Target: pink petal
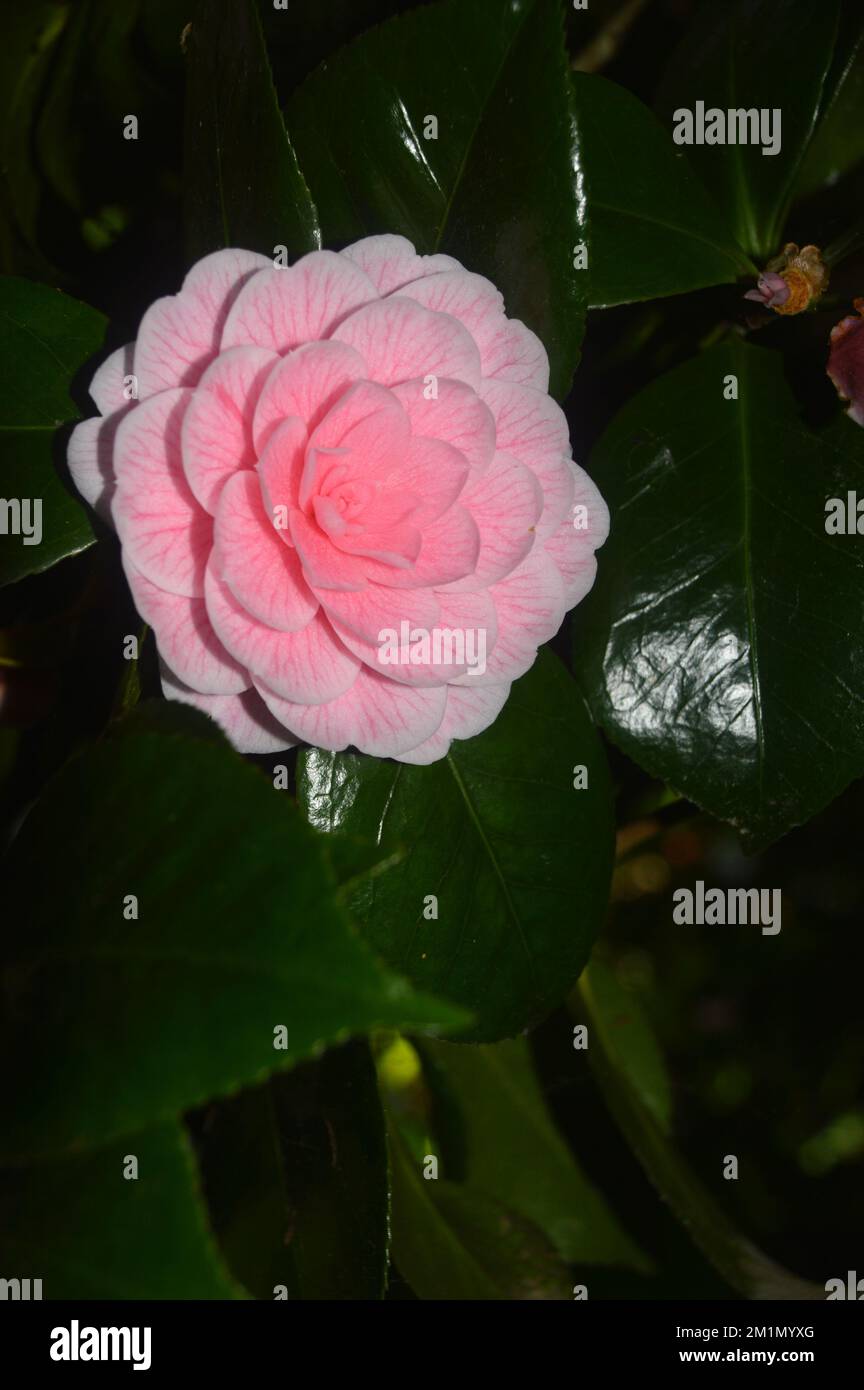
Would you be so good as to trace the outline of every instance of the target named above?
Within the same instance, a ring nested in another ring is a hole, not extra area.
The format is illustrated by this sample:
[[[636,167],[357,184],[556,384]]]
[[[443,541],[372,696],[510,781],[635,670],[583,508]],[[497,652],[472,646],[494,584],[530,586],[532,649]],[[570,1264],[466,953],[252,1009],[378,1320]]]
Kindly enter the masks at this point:
[[[490,409],[495,421],[497,448],[511,454],[530,467],[535,468],[540,461],[551,456],[570,455],[569,429],[563,410],[548,396],[535,388],[504,381],[483,381],[479,394]]]
[[[568,611],[579,603],[591,589],[596,578],[597,562],[594,552],[574,542],[572,523],[566,517],[558,529],[545,543],[545,552],[552,560],[558,569],[564,586],[565,605]]]
[[[173,389],[148,398],[124,415],[117,430],[114,453],[116,488],[111,506],[113,519],[124,550],[133,563],[149,580],[171,593],[190,597],[203,593],[203,574],[212,541],[212,520],[194,499],[183,472],[180,441],[182,420],[192,394],[188,389]]]
[[[482,732],[494,722],[507,700],[511,687],[510,683],[482,686],[472,686],[466,683],[462,686],[451,685],[447,687],[447,702],[443,719],[437,731],[429,738],[400,756],[400,761],[417,765],[428,765],[447,755],[452,739],[469,739]]]
[[[420,553],[413,564],[407,568],[396,569],[373,561],[365,561],[366,577],[383,585],[400,590],[442,586],[464,578],[473,576],[480,550],[480,534],[472,513],[458,503],[425,527],[422,533]]]
[[[308,436],[306,425],[297,416],[289,416],[270,432],[269,439],[257,466],[264,506],[271,528],[279,519],[277,507],[293,508],[299,506],[300,488],[302,480]],[[290,543],[290,534],[280,523],[282,541]]]
[[[545,347],[537,335],[518,319],[506,319],[492,341],[486,343],[484,355],[484,375],[492,379],[507,381],[531,387],[544,392],[548,391],[550,374],[549,362]]]
[[[236,695],[205,695],[192,690],[183,684],[162,661],[160,667],[162,691],[167,699],[173,699],[193,706],[210,716],[223,731],[235,749],[242,754],[267,754],[295,746],[295,741],[271,714],[257,692],[251,689]]]
[[[544,497],[544,511],[536,526],[537,539],[542,541],[555,532],[573,503],[573,470],[566,417],[551,398],[531,388],[509,382],[483,382],[480,394],[489,405],[495,418],[499,449],[511,454],[532,470],[540,482]]]
[[[383,487],[415,494],[422,500],[411,516],[412,522],[421,528],[438,519],[459,497],[469,475],[469,466],[464,456],[455,448],[439,439],[415,436],[406,440],[394,467],[382,472],[379,480]]]
[[[280,359],[265,383],[254,414],[253,432],[257,453],[262,453],[274,429],[286,418],[295,416],[302,420],[311,432],[346,388],[365,374],[365,365],[361,357],[346,344],[333,341],[308,343],[294,350],[288,357]]]
[[[189,271],[178,294],[157,300],[144,314],[135,345],[134,372],[138,379],[139,399],[143,400],[155,392],[178,386],[193,386],[216,355],[229,310],[245,282],[258,271],[272,263],[256,253],[238,249],[225,249],[202,258]]]
[[[366,589],[365,561],[361,558],[349,555],[335,547],[331,540],[323,534],[316,523],[310,521],[298,508],[289,513],[290,535],[299,555],[305,580],[316,591],[320,589],[329,593],[338,591],[359,592]]]
[[[348,648],[369,668],[399,683],[417,687],[431,687],[443,684],[468,671],[470,666],[479,664],[494,644],[497,634],[497,617],[493,601],[487,592],[467,595],[438,594],[439,616],[433,628],[417,629],[412,625],[395,627],[380,641],[361,640],[348,628],[334,620],[335,631]],[[418,660],[423,653],[423,646],[416,644],[425,636],[428,641],[428,661]]]
[[[134,343],[129,343],[113,352],[96,371],[89,387],[89,393],[101,415],[107,416],[128,406],[135,397],[126,394],[125,378],[133,374]]]
[[[398,684],[361,667],[353,686],[336,700],[320,705],[290,704],[263,690],[262,696],[274,715],[299,738],[317,747],[339,750],[352,746],[369,755],[379,757],[395,757],[429,737],[441,722],[446,701],[446,686],[418,689]]]
[[[226,480],[238,470],[254,467],[256,459],[252,435],[252,414],[263,383],[278,357],[267,350],[254,347],[241,347],[222,353],[206,370],[196,388],[183,421],[181,439],[184,471],[194,496],[209,513],[214,514],[219,494]]]
[[[297,632],[306,626],[317,611],[318,603],[305,582],[297,552],[280,539],[265,509],[257,477],[250,471],[232,477],[223,489],[215,521],[213,563],[217,574],[233,593],[235,599],[252,618],[280,632]]]
[[[446,255],[419,256],[410,242],[400,235],[384,234],[364,238],[344,248],[340,254],[348,258],[358,265],[372,281],[381,295],[387,295],[401,286],[422,276],[459,268],[459,262]]]
[[[505,318],[503,297],[493,284],[482,276],[460,269],[419,280],[401,287],[400,296],[410,297],[431,310],[450,314],[465,325],[480,350],[481,368],[484,377],[528,382],[543,390],[548,387],[548,358],[540,340],[519,322]]]
[[[480,531],[480,549],[473,573],[456,582],[456,587],[465,590],[485,587],[515,570],[530,552],[535,543],[535,527],[543,508],[543,494],[539,483],[532,471],[507,454],[496,453],[492,464],[485,474],[470,476],[459,502],[470,512]]]
[[[411,430],[407,414],[393,393],[372,381],[358,381],[350,386],[323,418],[310,437],[307,453],[308,463],[301,486],[300,505],[305,506],[312,491],[318,491],[331,468],[347,469],[347,475],[380,480],[391,473],[408,448]],[[331,451],[344,451],[341,456],[326,456]],[[323,451],[316,460],[316,451]]]
[[[327,621],[318,612],[302,630],[288,633],[276,631],[256,621],[236,600],[228,587],[219,580],[211,563],[207,572],[205,590],[208,615],[218,636],[229,652],[249,670],[257,686],[264,686],[285,700],[313,704],[322,703],[340,695],[352,685],[360,664],[335,637]]]
[[[111,504],[115,487],[113,464],[114,444],[117,429],[125,411],[118,411],[107,417],[96,416],[81,422],[73,430],[67,446],[67,460],[71,478],[79,492],[105,522],[112,525]]]
[[[597,566],[593,551],[603,545],[608,534],[609,524],[608,508],[592,480],[581,468],[574,464],[574,505],[555,531],[545,542],[545,550],[558,568],[564,583],[565,599],[568,610],[580,602],[593,585]],[[584,519],[588,522],[585,528],[573,524]],[[576,507],[584,507],[585,511],[576,513]]]
[[[846,414],[859,425],[864,425],[864,316],[864,299],[859,299],[854,302],[858,314],[847,316],[831,330],[830,339],[831,344],[827,372],[841,397],[850,403]]]
[[[203,599],[181,597],[161,590],[136,569],[124,552],[123,565],[136,607],[141,616],[153,629],[160,655],[181,680],[198,693],[221,695],[237,694],[249,688],[251,682],[247,671],[229,655],[212,628]]]
[[[347,592],[321,588],[315,590],[323,607],[341,634],[346,631],[367,644],[376,645],[381,639],[378,634],[385,629],[398,630],[401,622],[406,621],[413,627],[431,629],[438,622],[440,611],[439,603],[430,589],[414,589],[395,591],[378,584],[370,584],[361,592]]]
[[[368,377],[385,385],[392,385],[417,377],[435,376],[456,378],[478,389],[480,382],[480,361],[477,347],[467,330],[454,318],[427,310],[410,299],[393,297],[368,304],[351,315],[336,329],[333,337],[354,347],[366,361]]]
[[[539,646],[554,636],[560,626],[566,612],[563,580],[556,565],[546,552],[538,549],[532,552],[514,573],[494,584],[490,590],[497,611],[498,633],[495,646],[487,658],[485,674],[460,676],[455,683],[484,685],[495,684],[515,679],[533,666]]]
[[[375,287],[365,274],[349,260],[332,251],[313,251],[288,268],[271,268],[255,276],[241,291],[227,318],[221,344],[222,348],[252,343],[284,353],[302,344],[330,336],[333,329],[352,311],[377,298]]]
[[[437,398],[426,399],[427,387],[421,377],[395,385],[392,390],[407,412],[414,435],[434,438],[452,446],[464,456],[470,466],[481,471],[487,467],[494,455],[496,443],[495,421],[489,408],[467,384],[442,377],[437,383]],[[486,384],[481,383],[481,394]]]

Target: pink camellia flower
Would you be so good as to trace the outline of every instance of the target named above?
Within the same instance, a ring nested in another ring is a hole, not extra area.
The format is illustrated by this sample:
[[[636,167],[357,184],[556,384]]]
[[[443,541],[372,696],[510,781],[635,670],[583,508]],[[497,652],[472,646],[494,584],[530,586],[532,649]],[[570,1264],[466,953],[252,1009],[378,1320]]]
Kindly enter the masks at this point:
[[[492,724],[517,679],[594,581],[594,551],[608,533],[608,510],[589,477],[571,460],[566,417],[548,395],[548,360],[541,341],[520,322],[508,319],[496,287],[446,255],[419,256],[404,238],[386,235],[367,238],[338,253],[317,250],[287,268],[245,250],[220,250],[193,265],[177,295],[157,300],[145,314],[135,343],[112,354],[92,379],[91,394],[102,414],[77,426],[69,445],[69,467],[80,492],[115,525],[136,607],[156,634],[164,693],[210,713],[241,752],[276,751],[298,742],[427,764],[445,755],[452,738],[468,738]]]

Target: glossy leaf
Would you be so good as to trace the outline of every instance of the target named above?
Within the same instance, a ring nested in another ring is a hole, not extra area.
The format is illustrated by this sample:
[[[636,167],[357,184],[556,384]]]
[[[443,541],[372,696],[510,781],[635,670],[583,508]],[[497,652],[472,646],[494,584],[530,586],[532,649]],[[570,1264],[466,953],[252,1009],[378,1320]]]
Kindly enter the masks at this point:
[[[383,1296],[387,1271],[389,1194],[386,1138],[374,1067],[366,1044],[358,1040],[258,1087],[207,1107],[196,1117],[195,1130],[211,1221],[225,1257],[236,1278],[257,1298],[273,1299],[278,1285],[293,1299],[377,1299]]]
[[[824,82],[833,57],[840,0],[823,0],[818,4],[801,4],[799,0],[731,0],[721,6],[708,1],[672,56],[662,83],[657,108],[672,141],[675,111],[687,109],[695,113],[697,100],[708,109],[765,112],[767,136],[756,143],[695,143],[686,149],[695,169],[726,214],[737,239],[746,252],[763,259],[778,251],[793,187],[822,107]],[[762,153],[771,144],[768,120],[773,112],[780,111],[780,147],[773,153]]]
[[[369,233],[394,232],[407,236],[422,253],[445,251],[493,281],[504,295],[508,315],[524,320],[543,339],[552,363],[552,390],[560,397],[568,392],[582,337],[586,288],[583,271],[573,268],[574,247],[586,237],[580,148],[563,43],[563,10],[557,0],[445,0],[383,24],[336,54],[309,77],[288,105],[287,120],[319,211],[326,244],[347,242]],[[437,119],[437,138],[428,122]]]
[[[619,1225],[600,1194],[579,1167],[551,1121],[537,1083],[527,1042],[522,1037],[489,1046],[469,1047],[424,1040],[420,1055],[431,1058],[443,1071],[464,1118],[466,1138],[465,1182],[534,1222],[547,1236],[567,1263],[621,1265],[645,1271],[651,1266]]]
[[[724,224],[724,219],[691,169],[685,154],[676,148],[652,112],[623,87],[600,76],[576,72],[573,79],[591,213],[591,239],[589,269],[589,307],[602,307],[682,293],[710,285],[732,282],[742,274],[757,273]]]
[[[0,1142],[0,1151],[10,1156],[87,1146],[130,1131],[267,1075],[346,1037],[379,1026],[459,1026],[465,1016],[414,994],[380,966],[353,932],[337,898],[337,886],[319,844],[287,798],[223,742],[166,732],[130,732],[103,741],[66,765],[28,816],[4,865],[6,988],[2,1057],[10,1114]],[[183,730],[194,711],[183,710]],[[42,867],[50,855],[51,877]]]
[[[568,1270],[546,1238],[529,1222],[495,1201],[488,1193],[439,1178],[425,1180],[422,1165],[410,1154],[396,1127],[389,1128],[393,1192],[393,1257],[400,1273],[421,1300],[563,1300],[570,1296]]]
[[[280,114],[255,0],[200,0],[189,32],[185,145],[185,207],[187,246],[190,261],[224,246],[238,246],[273,256],[275,247],[285,245],[291,259],[321,245],[317,214]]]
[[[0,1265],[6,1274],[43,1279],[42,1296],[45,1300],[88,1299],[231,1299],[244,1296],[225,1269],[206,1221],[194,1158],[187,1135],[178,1122],[169,1122],[91,1151],[24,1168],[3,1170],[0,1185]],[[131,1158],[137,1161],[137,1176],[132,1176]]]
[[[611,795],[604,755],[574,682],[548,650],[515,686],[505,708],[491,728],[474,739],[454,742],[446,759],[422,768],[350,754],[305,751],[298,762],[298,794],[313,825],[324,831],[336,829],[376,837],[383,850],[405,844],[410,851],[402,863],[362,887],[351,903],[366,939],[386,961],[424,988],[472,1010],[477,1022],[463,1037],[486,1042],[517,1033],[561,1001],[584,964],[605,911],[611,864]],[[588,787],[574,790],[574,766],[587,767]],[[430,894],[437,898],[438,918],[432,921],[423,914]]]
[[[734,823],[750,849],[758,849],[816,813],[864,770],[864,654],[859,636],[864,626],[864,561],[859,536],[826,535],[826,500],[856,490],[864,498],[864,433],[843,416],[821,436],[804,427],[777,355],[731,339],[660,378],[626,405],[596,447],[590,467],[613,513],[611,538],[602,552],[598,581],[577,619],[577,665],[598,721],[630,757],[713,814]],[[725,399],[737,381],[738,399]]]
[[[864,158],[864,127],[860,118],[864,96],[864,17],[856,0],[852,0],[842,11],[833,63],[824,86],[822,108],[816,130],[797,175],[794,193],[796,197],[803,197],[827,185],[832,185]]]
[[[0,495],[7,503],[14,498],[22,507],[22,521],[2,519],[9,527],[0,544],[0,585],[46,569],[64,557],[80,552],[94,541],[86,509],[61,478],[56,466],[58,428],[79,415],[69,393],[71,380],[102,345],[106,321],[98,311],[57,291],[13,276],[0,279],[0,357],[5,365],[0,381]],[[41,522],[34,506],[41,503]],[[21,526],[21,534],[13,534],[14,525]],[[37,543],[29,543],[25,530],[35,539]]]

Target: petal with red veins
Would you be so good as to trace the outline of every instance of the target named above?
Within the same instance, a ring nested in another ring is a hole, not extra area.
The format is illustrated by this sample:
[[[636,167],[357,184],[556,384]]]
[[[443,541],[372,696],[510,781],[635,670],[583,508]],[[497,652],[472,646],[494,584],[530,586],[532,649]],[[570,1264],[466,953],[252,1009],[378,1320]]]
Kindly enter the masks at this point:
[[[438,439],[419,436],[414,436],[406,440],[394,466],[387,471],[382,470],[378,480],[383,488],[415,494],[420,502],[411,515],[411,521],[421,529],[439,518],[459,497],[469,476],[469,466],[464,456],[458,450]]]
[[[266,381],[254,413],[253,432],[256,451],[262,453],[272,433],[284,419],[294,416],[300,418],[311,432],[348,386],[365,376],[365,365],[360,355],[346,344],[329,340],[305,344],[279,360]]]
[[[130,407],[106,417],[96,416],[81,422],[72,431],[67,448],[67,460],[72,481],[81,494],[107,524],[112,525],[111,505],[115,488],[114,461],[114,443],[119,423]]]
[[[413,628],[431,629],[438,622],[440,607],[434,594],[428,589],[394,591],[378,584],[370,584],[360,593],[341,592],[322,588],[315,591],[324,609],[334,622],[364,642],[374,645],[384,640],[380,635],[385,630],[399,632],[401,622],[407,622]]]
[[[486,342],[484,354],[484,376],[496,380],[506,381],[531,387],[543,392],[548,391],[550,374],[549,362],[545,347],[537,335],[519,320],[505,318],[492,340]]]
[[[204,600],[200,598],[187,598],[164,592],[140,573],[124,553],[123,565],[136,607],[141,616],[153,629],[160,655],[181,680],[192,689],[200,693],[221,695],[236,694],[250,688],[251,680],[247,671],[227,651],[215,633],[208,616]]]
[[[532,667],[539,646],[550,639],[558,630],[566,612],[566,604],[563,579],[552,558],[541,548],[532,552],[516,571],[493,585],[489,591],[495,604],[498,620],[498,636],[494,647],[488,655],[484,674],[469,674],[458,678],[456,684],[488,685],[516,679]]]
[[[504,298],[491,281],[480,275],[460,268],[414,281],[403,286],[400,291],[400,296],[410,297],[431,310],[448,313],[464,324],[480,348],[482,363],[485,335],[496,330],[504,316]]]
[[[542,541],[555,532],[572,505],[574,485],[567,420],[562,411],[551,398],[531,388],[507,382],[486,381],[481,388],[481,396],[489,405],[495,418],[499,449],[511,454],[532,470],[540,482],[544,496],[544,511],[536,527],[537,540]]]
[[[213,719],[237,751],[243,754],[267,754],[296,746],[296,741],[269,711],[257,691],[251,689],[235,695],[205,695],[194,691],[177,678],[164,661],[160,661],[160,674],[163,693],[167,699],[180,701],[199,709]]]
[[[126,555],[148,579],[170,593],[190,597],[203,593],[203,575],[212,542],[212,520],[192,495],[182,467],[181,426],[192,392],[183,388],[164,391],[141,402],[123,416],[117,429],[114,451],[116,486],[111,505],[112,517]]]
[[[397,296],[371,303],[353,313],[335,330],[333,337],[354,347],[365,359],[368,376],[373,380],[389,386],[417,377],[435,376],[455,378],[477,389],[480,383],[480,363],[478,347],[463,325],[449,315],[435,313],[411,300]]]
[[[596,576],[597,560],[594,551],[575,541],[571,522],[566,518],[557,530],[545,543],[545,550],[558,569],[564,586],[565,602],[568,610],[580,602],[592,588]]]
[[[597,566],[594,550],[603,544],[608,534],[609,524],[608,508],[592,480],[582,469],[574,465],[575,500],[574,506],[553,534],[545,542],[545,549],[558,568],[564,582],[566,603],[569,609],[582,600],[593,585]],[[581,523],[583,519],[587,522],[585,527],[573,523]],[[585,509],[576,512],[577,507]]]
[[[208,615],[217,635],[229,652],[249,670],[256,685],[262,683],[281,698],[295,702],[317,704],[333,699],[345,692],[353,682],[360,664],[335,636],[328,622],[319,611],[300,631],[279,632],[253,619],[234,597],[229,588],[219,580],[212,565],[207,570],[205,593]]]
[[[364,238],[343,248],[341,254],[354,262],[368,275],[382,296],[389,294],[401,286],[422,276],[460,268],[459,262],[444,254],[425,256],[418,255],[410,241],[401,236],[393,234],[382,234]]]
[[[422,377],[397,384],[391,389],[408,413],[413,435],[433,438],[448,444],[460,452],[472,468],[483,471],[491,461],[496,447],[495,421],[489,408],[473,389],[463,382],[442,378],[437,381],[437,396],[427,399],[428,388]]]
[[[126,377],[132,374],[135,344],[132,342],[116,350],[103,362],[94,375],[89,388],[89,393],[101,415],[106,416],[126,407],[135,397],[126,394]]]
[[[399,295],[412,298],[429,309],[449,314],[465,325],[479,348],[482,377],[524,381],[545,390],[548,385],[548,359],[540,340],[518,321],[505,318],[503,296],[489,280],[482,276],[460,269],[419,280],[402,287]]]
[[[323,418],[310,437],[300,496],[300,505],[305,507],[313,491],[320,491],[330,471],[337,468],[348,477],[360,476],[367,480],[383,479],[393,470],[408,449],[411,431],[407,414],[394,394],[381,385],[365,380],[350,386]]]
[[[413,564],[406,568],[397,568],[372,560],[364,561],[367,578],[383,586],[401,590],[443,586],[464,578],[473,576],[480,550],[480,534],[474,517],[466,508],[456,504],[426,526],[422,532],[420,553]]]
[[[295,415],[282,421],[272,433],[257,466],[263,500],[271,527],[279,520],[276,508],[281,507],[293,508],[298,506],[308,435],[305,424]],[[282,540],[291,543],[289,531],[286,527],[282,531]]]
[[[377,298],[376,288],[359,267],[333,251],[312,251],[288,268],[271,268],[258,274],[242,289],[229,313],[222,337],[221,348],[252,343],[284,353],[303,344],[330,336],[333,329],[352,311]]]
[[[232,477],[224,487],[215,519],[213,560],[216,573],[232,592],[237,602],[254,619],[280,632],[295,632],[304,628],[317,611],[318,603],[305,581],[299,558],[295,550],[280,539],[264,506],[257,477],[250,471]]]
[[[467,683],[461,686],[452,685],[447,687],[447,702],[443,719],[437,731],[429,738],[401,755],[400,761],[416,765],[427,765],[445,756],[453,739],[469,739],[484,731],[494,722],[507,700],[511,687],[510,683],[473,687]]]
[[[533,388],[509,382],[486,380],[481,385],[480,396],[490,409],[494,418],[498,449],[513,455],[531,468],[548,456],[570,455],[569,432],[566,417],[560,407],[547,395]]]
[[[349,593],[365,591],[368,583],[364,570],[365,561],[360,557],[352,556],[337,548],[327,536],[323,534],[316,522],[309,520],[298,508],[289,513],[290,534],[300,558],[305,580],[315,592],[319,589],[328,593],[339,591]]]
[[[239,347],[222,353],[205,371],[194,392],[183,421],[181,436],[183,466],[189,484],[196,498],[211,514],[215,513],[220,491],[228,478],[239,470],[253,468],[256,461],[251,422],[255,405],[264,382],[277,358],[276,354],[260,347]]]
[[[456,588],[465,590],[485,587],[515,570],[530,552],[535,543],[535,528],[543,508],[542,488],[534,473],[509,455],[497,452],[492,464],[485,474],[469,478],[459,501],[470,513],[479,527],[480,549],[472,574],[454,583]]]
[[[336,620],[332,620],[335,631],[348,648],[368,667],[401,684],[419,687],[430,687],[447,683],[485,660],[487,649],[494,645],[497,632],[497,618],[493,601],[487,592],[467,595],[438,594],[439,614],[435,627],[419,629],[410,626],[405,635],[400,627],[391,629],[386,639],[370,641],[362,639]]]
[[[205,256],[190,269],[178,294],[154,301],[143,317],[135,344],[133,371],[137,378],[139,399],[143,400],[156,392],[180,385],[194,386],[217,353],[229,310],[245,283],[263,268],[272,264],[265,256],[240,249],[230,248]]]
[[[423,689],[403,686],[361,666],[353,686],[343,695],[326,704],[308,705],[285,702],[263,688],[260,693],[275,716],[299,738],[315,746],[336,751],[352,746],[369,755],[379,757],[398,757],[404,751],[430,736],[440,724],[446,703],[446,685]]]

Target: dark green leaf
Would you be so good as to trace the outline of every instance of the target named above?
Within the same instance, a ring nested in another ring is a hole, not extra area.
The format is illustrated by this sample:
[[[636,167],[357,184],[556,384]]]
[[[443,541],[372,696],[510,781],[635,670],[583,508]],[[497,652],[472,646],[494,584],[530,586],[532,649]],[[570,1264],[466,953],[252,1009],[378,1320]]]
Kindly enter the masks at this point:
[[[690,168],[686,155],[675,147],[655,116],[624,88],[599,76],[576,72],[573,79],[590,204],[591,236],[589,271],[589,307],[602,307],[671,295],[726,282],[757,270],[736,245],[721,215]]]
[[[411,851],[404,862],[364,886],[351,901],[366,938],[384,959],[418,984],[471,1009],[478,1022],[464,1037],[487,1042],[517,1033],[561,1001],[585,962],[605,911],[611,864],[611,795],[605,759],[596,734],[570,677],[552,654],[544,650],[532,670],[516,683],[504,710],[490,729],[472,740],[454,742],[448,757],[424,768],[313,749],[300,755],[297,791],[314,826],[376,837],[382,849],[405,843]],[[574,790],[574,766],[588,767],[588,788]],[[431,894],[438,899],[438,919],[424,917],[424,905]]]
[[[55,462],[57,427],[77,417],[78,411],[69,394],[70,383],[83,364],[97,352],[104,336],[105,318],[94,309],[55,290],[15,277],[0,278],[0,357],[5,365],[0,381],[0,498],[31,503],[22,516],[34,536],[33,523],[39,517],[32,504],[41,502],[41,540],[36,544],[25,544],[25,534],[11,534],[17,519],[6,522],[7,505],[0,516],[0,526],[7,523],[10,534],[4,534],[0,551],[0,585],[46,569],[63,558],[81,551],[93,542],[93,533],[84,506],[61,480]]]
[[[385,1132],[374,1067],[366,1044],[358,1040],[256,1088],[207,1108],[195,1122],[204,1184],[215,1232],[233,1274],[258,1298],[273,1299],[276,1287],[282,1285],[291,1299],[377,1299],[383,1297],[388,1261],[389,1191]]]
[[[439,1178],[423,1178],[423,1165],[411,1156],[394,1125],[389,1128],[393,1191],[392,1197],[393,1255],[397,1268],[421,1300],[563,1300],[570,1296],[569,1272],[545,1237],[529,1222],[495,1201],[488,1193]]]
[[[553,394],[568,392],[582,336],[586,289],[584,272],[573,268],[574,249],[585,237],[580,145],[563,47],[563,11],[557,0],[446,0],[383,24],[323,63],[288,104],[288,120],[319,211],[327,244],[348,241],[369,233],[394,232],[407,236],[422,253],[442,251],[456,256],[470,270],[487,275],[503,293],[509,315],[523,320],[542,338],[551,359]],[[427,138],[427,118],[437,118],[438,138]]]
[[[317,214],[280,115],[255,0],[199,0],[189,36],[185,146],[186,230],[190,261],[225,246],[236,246],[273,256],[275,246],[286,246],[291,258],[321,246]]]
[[[673,1101],[671,1085],[665,1061],[655,1035],[643,1014],[637,998],[622,987],[612,969],[594,955],[579,984],[585,997],[591,1001],[592,1028],[599,1031],[604,1052],[627,1077],[630,1085],[661,1131],[668,1135],[672,1127]]]
[[[490,1046],[468,1047],[425,1040],[420,1047],[422,1057],[430,1056],[443,1070],[464,1116],[467,1135],[466,1182],[531,1221],[544,1232],[567,1263],[624,1265],[644,1271],[651,1266],[619,1225],[603,1198],[580,1169],[551,1121],[535,1078],[529,1046],[522,1037]]]
[[[827,185],[832,185],[864,157],[864,122],[860,119],[864,100],[864,20],[857,0],[850,0],[842,14],[833,63],[825,82],[822,109],[816,130],[797,175],[794,196],[803,197]]]
[[[3,1171],[0,1189],[0,1264],[6,1277],[41,1278],[43,1299],[231,1299],[243,1296],[223,1266],[201,1204],[197,1169],[185,1130],[173,1121],[105,1147],[27,1168]],[[130,1158],[137,1159],[137,1177],[123,1175],[132,1173]]]
[[[21,236],[31,254],[42,199],[40,174],[35,161],[32,130],[46,75],[55,57],[56,47],[70,17],[70,6],[51,0],[33,0],[28,5],[7,6],[4,15],[3,43],[0,49],[0,206],[2,220],[2,269],[6,271],[19,268],[16,241]]]
[[[781,112],[780,149],[773,154],[762,154],[767,142],[694,144],[687,151],[693,166],[726,214],[739,243],[748,253],[764,259],[778,251],[794,183],[821,109],[825,77],[832,60],[840,0],[822,0],[817,4],[802,4],[800,0],[729,0],[721,6],[709,0],[673,55],[661,86],[657,109],[672,141],[674,112],[685,109],[695,113],[697,100],[708,109]]]
[[[732,339],[659,379],[627,404],[595,449],[591,469],[613,513],[611,536],[601,555],[598,582],[577,619],[577,659],[596,717],[629,756],[713,814],[733,822],[753,850],[812,816],[864,770],[864,656],[860,639],[864,618],[864,557],[859,536],[826,535],[826,500],[855,490],[864,498],[864,433],[843,416],[821,437],[802,425],[778,356]],[[725,399],[724,383],[737,378],[738,399]]]
[[[810,1300],[824,1298],[823,1287],[805,1282],[764,1255],[730,1221],[675,1148],[667,1131],[669,1101],[662,1054],[644,1019],[639,1025],[640,1039],[629,1024],[621,1026],[622,992],[612,974],[593,960],[579,980],[578,1002],[589,1026],[589,1045],[584,1054],[596,1077],[600,1091],[632,1152],[657,1190],[695,1244],[731,1287],[750,1300]],[[638,1053],[639,1045],[648,1043],[654,1056],[648,1072]]]
[[[353,931],[338,902],[337,886],[315,837],[289,800],[221,741],[146,731],[109,739],[74,759],[55,779],[25,822],[4,866],[7,959],[2,1064],[10,1117],[0,1142],[8,1156],[90,1145],[130,1131],[267,1075],[346,1037],[379,1026],[458,1026],[466,1016],[413,994],[403,982],[381,968]],[[137,896],[138,917],[127,921],[128,895]],[[287,1028],[287,1046],[278,1049],[275,1029]]]

